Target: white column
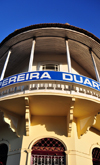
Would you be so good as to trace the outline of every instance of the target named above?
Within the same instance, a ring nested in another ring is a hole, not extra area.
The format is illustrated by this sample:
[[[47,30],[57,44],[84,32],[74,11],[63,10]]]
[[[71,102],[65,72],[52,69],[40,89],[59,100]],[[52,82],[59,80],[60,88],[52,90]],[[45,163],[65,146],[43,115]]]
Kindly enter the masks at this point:
[[[66,50],[67,58],[68,68],[68,72],[71,73],[71,61],[69,49],[68,42],[68,40],[66,40]]]
[[[11,50],[9,50],[8,53],[8,55],[7,55],[5,63],[1,74],[0,81],[3,80],[5,73],[9,60],[11,52]]]
[[[94,57],[92,53],[92,52],[91,48],[89,51],[90,51],[91,56],[94,68],[96,76],[97,81],[100,82],[99,72],[98,71]]]
[[[30,56],[29,65],[28,72],[31,72],[32,71],[32,67],[34,56],[35,44],[35,40],[33,40],[32,43],[31,53]]]

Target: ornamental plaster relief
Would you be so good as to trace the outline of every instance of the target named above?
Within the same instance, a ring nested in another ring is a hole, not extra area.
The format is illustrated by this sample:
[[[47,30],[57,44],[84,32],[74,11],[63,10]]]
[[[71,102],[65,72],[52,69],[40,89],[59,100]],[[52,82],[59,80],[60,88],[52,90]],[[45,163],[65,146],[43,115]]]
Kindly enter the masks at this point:
[[[75,102],[75,98],[72,98],[72,99],[69,111],[67,115],[67,127],[68,137],[71,137],[72,126],[73,116],[73,111]]]
[[[97,118],[98,112],[95,112],[95,113],[88,116],[84,116],[84,117],[77,118],[77,127],[78,135],[79,139],[84,133],[87,133],[92,126],[95,125]]]
[[[25,115],[26,129],[26,136],[29,136],[30,132],[30,112],[29,105],[29,101],[28,97],[25,97]]]

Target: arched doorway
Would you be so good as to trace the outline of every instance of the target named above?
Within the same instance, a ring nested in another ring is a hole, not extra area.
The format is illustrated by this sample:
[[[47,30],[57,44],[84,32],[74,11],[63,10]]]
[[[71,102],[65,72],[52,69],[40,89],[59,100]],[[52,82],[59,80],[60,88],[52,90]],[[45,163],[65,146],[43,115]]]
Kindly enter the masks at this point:
[[[0,144],[0,165],[6,165],[7,157],[8,150],[8,146],[5,144]]]
[[[31,159],[31,165],[65,165],[65,148],[63,144],[59,141],[53,138],[44,138],[39,140],[32,146]]]
[[[93,165],[100,165],[100,148],[94,148],[92,151],[92,157]]]

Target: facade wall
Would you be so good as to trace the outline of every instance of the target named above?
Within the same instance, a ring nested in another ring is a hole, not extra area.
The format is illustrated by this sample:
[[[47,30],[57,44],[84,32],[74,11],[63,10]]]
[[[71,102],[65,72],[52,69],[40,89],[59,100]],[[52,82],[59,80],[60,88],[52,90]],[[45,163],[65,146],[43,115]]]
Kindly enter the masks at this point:
[[[32,116],[31,120],[30,135],[28,136],[21,136],[20,138],[16,136],[16,134],[11,131],[7,126],[1,130],[1,134],[3,139],[0,143],[4,142],[5,143],[4,139],[6,139],[7,142],[9,142],[9,149],[7,161],[7,165],[11,164],[15,164],[18,165],[20,161],[20,165],[23,165],[23,163],[29,165],[30,165],[31,155],[31,148],[34,143],[38,140],[45,137],[49,137],[57,139],[63,143],[65,145],[66,149],[66,164],[73,164],[78,165],[87,163],[90,165],[92,165],[92,149],[96,147],[100,148],[99,140],[99,136],[96,132],[90,131],[89,131],[85,134],[79,139],[77,133],[77,129],[76,122],[73,122],[72,125],[72,130],[71,137],[68,137],[66,136],[67,132],[67,124],[66,126],[67,121],[66,117],[56,116]],[[25,129],[24,126],[23,129]]]
[[[54,131],[50,131],[46,129],[45,125],[50,126],[51,124],[50,122],[49,124],[48,118],[44,117],[46,118],[43,117],[43,123],[39,124],[38,124],[36,119],[36,124],[34,129],[34,126],[31,126],[31,132],[29,137],[24,136],[23,139],[22,145],[22,149],[23,149],[27,150],[27,154],[25,153],[21,153],[21,159],[20,163],[22,164],[24,159],[25,161],[26,159],[27,164],[30,164],[31,157],[31,153],[30,150],[33,144],[39,139],[46,137],[52,137],[57,139],[61,141],[66,147],[66,164],[71,164],[80,165],[80,163],[83,165],[89,163],[87,164],[92,165],[92,149],[98,146],[99,148],[100,146],[100,144],[97,144],[97,143],[99,140],[99,136],[93,132],[91,131],[90,131],[84,135],[79,139],[77,133],[76,123],[74,122],[73,121],[72,132],[71,137],[67,137],[64,135],[59,135],[61,134],[57,133],[57,129],[54,130],[54,127],[52,122],[51,130],[53,130]],[[63,122],[60,122],[58,126],[59,128],[59,125]],[[65,124],[63,120],[64,126],[65,128]],[[56,120],[58,118],[57,116]],[[41,120],[42,119],[38,120],[41,121]],[[46,124],[43,124],[44,122]],[[35,124],[35,119],[34,122]]]

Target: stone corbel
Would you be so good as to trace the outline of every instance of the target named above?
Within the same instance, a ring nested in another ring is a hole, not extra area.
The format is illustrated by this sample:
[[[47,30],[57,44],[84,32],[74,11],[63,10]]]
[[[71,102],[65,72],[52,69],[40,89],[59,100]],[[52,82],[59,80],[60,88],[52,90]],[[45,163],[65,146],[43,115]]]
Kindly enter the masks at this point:
[[[0,106],[0,111],[3,112],[3,118],[4,122],[6,122],[9,126],[12,131],[15,132],[18,137],[20,136],[19,134],[19,130],[18,132],[19,128],[18,130],[20,120],[20,116],[15,114],[14,113],[7,110],[1,107]]]
[[[29,102],[29,98],[27,97],[25,97],[25,115],[26,129],[26,136],[29,136],[30,130],[30,115]]]
[[[75,98],[72,98],[72,99],[69,111],[67,115],[67,131],[68,137],[71,137],[72,126],[73,116],[73,112],[75,100]]]
[[[77,118],[77,125],[78,137],[80,138],[83,134],[87,133],[92,126],[95,125],[98,113],[97,111],[97,114],[91,114],[90,116],[86,116],[81,118]]]

